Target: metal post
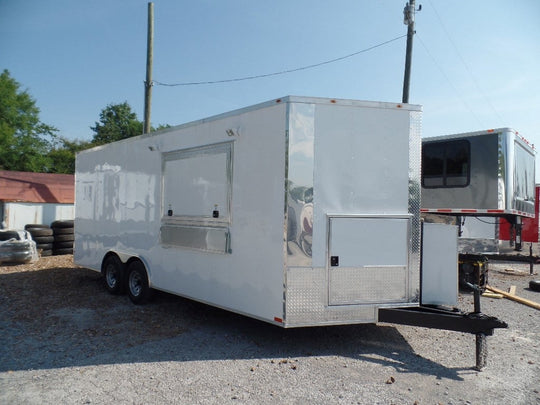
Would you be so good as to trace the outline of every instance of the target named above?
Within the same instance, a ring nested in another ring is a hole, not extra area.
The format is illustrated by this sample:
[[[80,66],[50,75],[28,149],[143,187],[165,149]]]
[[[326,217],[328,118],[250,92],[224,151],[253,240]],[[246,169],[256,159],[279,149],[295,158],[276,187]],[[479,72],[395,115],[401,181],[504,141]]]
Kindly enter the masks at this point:
[[[480,372],[485,366],[487,362],[488,349],[487,342],[487,336],[483,333],[477,333],[476,336],[476,364],[475,369]]]
[[[479,332],[475,334],[476,340],[476,364],[474,368],[478,371],[481,371],[485,366],[487,362],[488,349],[487,342],[487,338],[486,333]],[[481,288],[477,285],[468,284],[472,287],[474,296],[474,314],[481,314],[481,306],[480,304]]]
[[[534,264],[533,249],[533,245],[531,241],[529,248],[529,255],[530,271],[530,275],[533,275],[534,269]]]
[[[406,58],[405,65],[402,102],[407,104],[409,101],[409,94],[410,80],[412,57],[413,42],[413,38],[415,31],[415,26],[414,22],[415,16],[415,0],[411,0],[405,5],[404,12],[404,24],[408,25],[407,36]]]
[[[472,313],[479,314],[481,313],[480,300],[481,289],[480,288],[478,285],[472,285],[473,290],[474,302],[474,312]]]
[[[520,216],[516,216],[515,227],[516,227],[515,240],[515,246],[514,250],[519,251],[523,250],[522,249],[522,217]]]
[[[461,237],[463,233],[463,228],[462,228],[465,222],[462,216],[457,216],[456,221],[457,219],[458,231],[458,237]]]
[[[153,48],[154,25],[153,8],[153,4],[151,1],[148,5],[148,22],[147,45],[147,57],[146,70],[145,93],[144,121],[143,133],[149,133],[151,129],[151,111],[152,83]]]
[[[476,362],[475,369],[480,372],[485,366],[487,362],[488,348],[487,342],[487,338],[485,333],[477,333],[475,337],[476,349]],[[480,303],[480,288],[477,286],[475,286],[474,293],[474,313],[481,314]]]

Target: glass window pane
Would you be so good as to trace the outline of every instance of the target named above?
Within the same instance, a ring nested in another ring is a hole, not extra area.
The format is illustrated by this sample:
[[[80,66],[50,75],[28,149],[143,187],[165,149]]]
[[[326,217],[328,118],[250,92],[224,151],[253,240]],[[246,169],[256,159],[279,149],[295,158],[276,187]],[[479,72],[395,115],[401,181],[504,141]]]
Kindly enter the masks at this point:
[[[470,175],[470,143],[465,140],[456,140],[454,141],[445,141],[429,143],[424,144],[422,150],[422,185],[429,188],[442,187],[463,187],[469,185]]]
[[[465,186],[468,184],[469,176],[469,143],[466,141],[454,141],[446,144],[446,186]]]
[[[219,144],[206,147],[166,153],[164,157],[163,178],[163,209],[164,215],[168,216],[168,211],[172,211],[172,216],[187,216],[205,218],[212,218],[216,205],[220,218],[229,218],[229,203],[231,192],[231,144]]]
[[[439,143],[435,143],[433,144],[425,144],[422,149],[422,184],[426,187],[439,187],[444,185],[444,147]]]

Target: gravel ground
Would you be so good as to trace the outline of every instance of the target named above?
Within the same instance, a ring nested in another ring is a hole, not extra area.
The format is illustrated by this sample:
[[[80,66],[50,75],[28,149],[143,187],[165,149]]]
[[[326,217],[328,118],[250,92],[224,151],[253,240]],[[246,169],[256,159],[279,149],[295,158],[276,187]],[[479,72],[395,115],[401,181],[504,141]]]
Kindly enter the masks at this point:
[[[540,404],[540,311],[506,299],[482,298],[482,311],[507,321],[510,328],[497,330],[488,340],[489,349],[488,366],[481,372],[475,371],[475,339],[473,335],[388,324],[292,329],[287,330],[160,292],[151,304],[135,307],[126,296],[108,295],[98,273],[73,266],[72,255],[42,258],[33,264],[0,267],[0,404],[102,404],[107,403],[130,404],[174,403],[183,404],[275,404]],[[528,289],[528,281],[539,276],[530,276],[528,264],[499,263],[491,265],[490,284],[504,290],[515,284],[519,296],[540,302],[540,294]],[[473,295],[462,293],[459,300],[461,309],[473,310]]]

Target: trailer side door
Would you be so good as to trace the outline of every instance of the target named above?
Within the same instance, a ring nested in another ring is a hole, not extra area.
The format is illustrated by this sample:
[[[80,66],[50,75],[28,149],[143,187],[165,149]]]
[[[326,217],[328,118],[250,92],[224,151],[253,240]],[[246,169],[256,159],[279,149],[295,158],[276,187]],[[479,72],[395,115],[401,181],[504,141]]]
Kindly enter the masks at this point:
[[[408,266],[410,246],[410,218],[394,216],[368,216],[364,217],[329,217],[328,255],[329,305],[343,305],[377,303],[394,302],[403,302],[407,301],[408,273]]]

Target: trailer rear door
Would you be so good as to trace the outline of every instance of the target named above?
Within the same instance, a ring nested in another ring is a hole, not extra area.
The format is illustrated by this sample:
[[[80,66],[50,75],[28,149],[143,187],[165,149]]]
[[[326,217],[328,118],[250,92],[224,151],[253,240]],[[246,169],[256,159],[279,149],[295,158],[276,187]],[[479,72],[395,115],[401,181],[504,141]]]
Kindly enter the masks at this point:
[[[409,250],[410,252],[410,217],[383,216],[345,217],[329,217],[328,256],[329,305],[343,305],[396,302],[403,302],[407,301]]]

